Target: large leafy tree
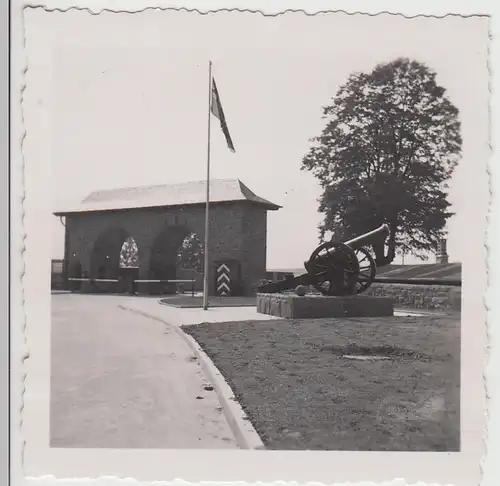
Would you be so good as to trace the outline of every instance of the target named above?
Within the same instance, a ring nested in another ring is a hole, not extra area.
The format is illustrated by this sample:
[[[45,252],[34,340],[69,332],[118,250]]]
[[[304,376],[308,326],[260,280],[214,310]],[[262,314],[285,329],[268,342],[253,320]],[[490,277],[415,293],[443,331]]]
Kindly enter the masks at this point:
[[[303,160],[302,169],[311,171],[320,182],[323,190],[318,209],[324,214],[324,220],[320,226],[320,235],[323,240],[326,232],[333,231],[336,237],[346,238],[365,233],[386,222],[391,230],[386,255],[380,241],[373,245],[379,266],[394,260],[396,250],[425,258],[425,253],[435,248],[439,239],[443,237],[447,218],[451,216],[447,199],[447,183],[460,157],[462,142],[458,110],[446,96],[445,89],[436,83],[436,74],[424,64],[402,58],[389,63],[377,65],[371,73],[353,73],[338,91],[331,104],[322,109],[327,123],[321,135],[312,139],[312,146]]]

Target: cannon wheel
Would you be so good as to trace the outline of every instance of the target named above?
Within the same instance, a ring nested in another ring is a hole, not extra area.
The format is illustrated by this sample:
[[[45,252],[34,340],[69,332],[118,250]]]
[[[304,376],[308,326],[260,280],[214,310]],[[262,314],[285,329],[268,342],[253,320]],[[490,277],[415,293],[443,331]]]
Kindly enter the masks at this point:
[[[374,260],[370,253],[365,248],[361,247],[354,250],[359,266],[359,273],[357,277],[356,288],[356,293],[359,294],[363,292],[369,288],[373,282],[375,278],[376,274],[376,265]]]
[[[313,287],[324,295],[335,296],[356,294],[359,272],[359,264],[355,251],[348,246],[340,242],[330,241],[322,244],[313,252],[306,266],[308,272],[311,277]]]

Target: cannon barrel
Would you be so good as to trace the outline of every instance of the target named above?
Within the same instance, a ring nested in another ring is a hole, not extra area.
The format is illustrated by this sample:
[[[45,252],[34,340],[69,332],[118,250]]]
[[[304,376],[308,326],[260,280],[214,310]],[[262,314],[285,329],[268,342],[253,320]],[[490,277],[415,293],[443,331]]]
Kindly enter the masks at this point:
[[[390,232],[389,226],[387,224],[383,224],[376,229],[347,241],[343,242],[348,246],[355,250],[360,248],[374,243],[378,238],[383,237],[384,241],[389,236]]]
[[[385,243],[385,238],[390,234],[390,230],[388,224],[384,224],[379,227],[369,232],[341,243],[342,244],[348,247],[352,250],[357,250],[365,246],[375,243],[379,238],[383,238]],[[332,259],[332,255],[328,253],[321,255],[315,255],[314,261],[318,264],[324,264]],[[309,264],[308,262],[304,263],[307,270]],[[339,254],[338,258],[341,258]]]

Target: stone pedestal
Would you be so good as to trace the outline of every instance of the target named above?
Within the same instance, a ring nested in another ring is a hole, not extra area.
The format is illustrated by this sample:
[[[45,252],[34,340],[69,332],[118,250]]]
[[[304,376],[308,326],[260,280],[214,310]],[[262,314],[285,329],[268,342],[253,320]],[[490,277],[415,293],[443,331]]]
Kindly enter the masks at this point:
[[[362,295],[335,297],[316,295],[311,295],[299,296],[293,293],[285,294],[258,294],[257,295],[257,312],[289,319],[312,318],[347,317],[380,317],[393,316],[394,309],[392,299],[383,297],[366,296]]]

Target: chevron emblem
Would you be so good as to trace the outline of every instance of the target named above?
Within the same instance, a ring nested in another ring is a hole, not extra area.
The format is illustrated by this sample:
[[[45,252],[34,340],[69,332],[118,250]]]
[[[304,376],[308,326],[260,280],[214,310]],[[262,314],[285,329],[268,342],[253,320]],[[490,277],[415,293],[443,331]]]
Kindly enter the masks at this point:
[[[224,264],[222,264],[218,267],[217,271],[220,272],[224,271],[228,273],[230,273],[230,270],[228,266]]]
[[[229,284],[230,283],[230,279],[228,275],[225,273],[223,273],[219,275],[217,279],[218,283],[225,281]]]
[[[228,285],[224,282],[222,282],[217,288],[219,295],[223,296],[227,296],[228,295],[230,290]]]
[[[230,276],[230,269],[226,264],[222,263],[217,268],[217,293],[222,296],[230,295],[230,285],[231,281]]]

